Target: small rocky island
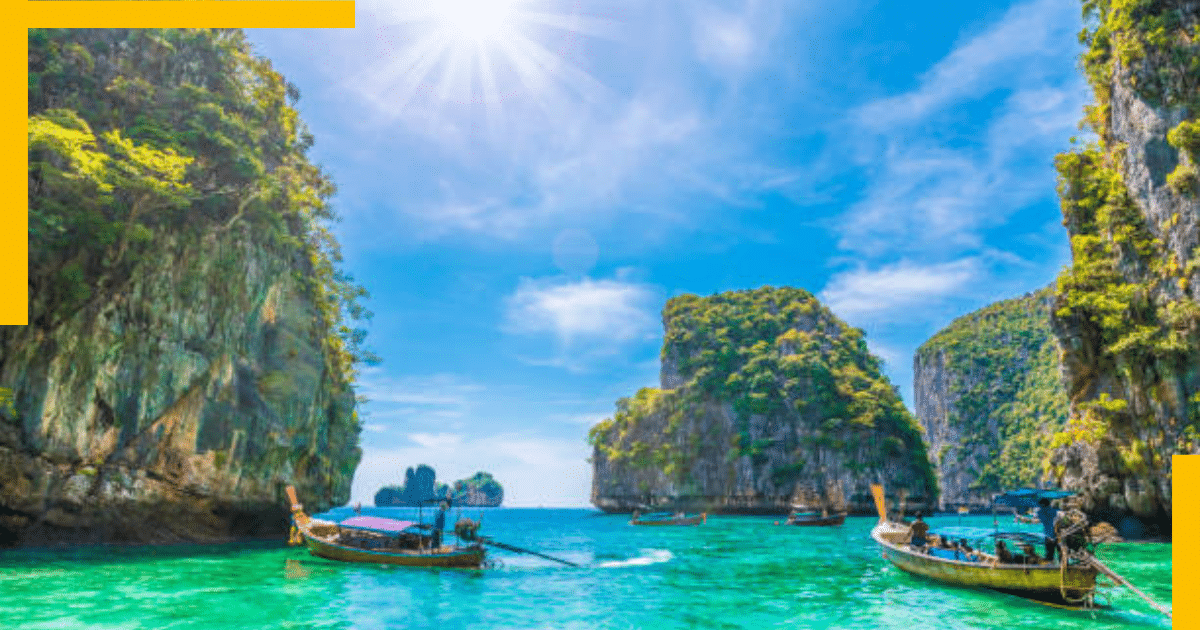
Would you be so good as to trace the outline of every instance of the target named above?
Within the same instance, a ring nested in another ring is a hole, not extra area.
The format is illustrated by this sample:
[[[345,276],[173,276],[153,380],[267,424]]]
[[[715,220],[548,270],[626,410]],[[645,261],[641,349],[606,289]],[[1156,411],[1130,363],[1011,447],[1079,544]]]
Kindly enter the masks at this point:
[[[592,428],[588,437],[594,448],[592,503],[606,512],[627,512],[647,504],[668,504],[716,513],[784,513],[793,507],[874,514],[869,485],[883,478],[891,495],[905,494],[910,509],[927,509],[937,503],[937,485],[917,421],[904,406],[895,387],[881,373],[880,361],[868,351],[863,332],[842,322],[808,292],[799,288],[763,288],[708,296],[684,295],[672,298],[664,307],[661,388],[645,388],[617,402],[615,415]]]
[[[503,486],[489,473],[481,471],[470,477],[456,481],[450,485],[436,482],[436,472],[432,467],[422,464],[415,468],[409,467],[406,471],[404,484],[397,486],[385,486],[376,493],[374,502],[377,507],[413,507],[426,504],[448,496],[455,505],[475,507],[500,507],[503,500]]]

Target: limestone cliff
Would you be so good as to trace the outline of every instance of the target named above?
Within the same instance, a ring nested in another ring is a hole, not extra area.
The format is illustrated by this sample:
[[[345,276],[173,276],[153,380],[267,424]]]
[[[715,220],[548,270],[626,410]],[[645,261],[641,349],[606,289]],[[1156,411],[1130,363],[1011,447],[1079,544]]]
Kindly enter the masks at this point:
[[[374,504],[378,507],[408,507],[424,505],[444,497],[450,497],[455,505],[477,507],[499,507],[503,501],[503,486],[488,473],[481,471],[470,477],[456,481],[450,485],[436,482],[436,473],[432,467],[423,464],[406,470],[405,484],[400,486],[385,486],[375,493]]]
[[[253,56],[239,31],[117,30],[53,31],[30,30],[30,326],[0,328],[0,385],[14,391],[14,409],[0,411],[0,544],[37,545],[65,542],[145,542],[216,541],[248,536],[283,536],[289,523],[283,487],[293,483],[310,512],[345,503],[360,454],[352,379],[353,349],[338,334],[347,283],[336,281],[329,236],[320,225],[332,186],[303,156],[309,142],[287,100],[291,89],[265,60]]]
[[[1124,518],[1122,536],[1144,526],[1149,533],[1169,534],[1171,511],[1171,455],[1200,452],[1200,268],[1200,210],[1198,170],[1200,148],[1200,3],[1193,0],[1085,1],[1084,66],[1096,98],[1084,121],[1098,135],[1098,142],[1058,157],[1064,223],[1070,232],[1073,262],[1059,279],[1053,325],[1062,350],[1062,366],[1072,411],[1069,426],[1055,438],[1054,471],[1065,487],[1081,490],[1086,510],[1115,523]]]
[[[662,389],[646,388],[617,403],[616,415],[592,428],[589,438],[594,446],[592,503],[605,511],[630,511],[640,505],[659,503],[723,513],[783,513],[793,506],[875,513],[868,484],[883,481],[893,496],[905,490],[910,508],[926,509],[936,501],[937,488],[917,423],[903,406],[894,387],[881,375],[879,361],[868,352],[862,331],[847,326],[805,290],[764,288],[703,297],[688,295],[671,298],[663,312]]]
[[[1059,374],[1057,345],[1050,327],[1051,287],[1014,299],[1002,301],[957,319],[918,348],[914,358],[914,403],[917,417],[923,427],[931,459],[938,475],[941,509],[988,506],[997,491],[1036,485],[1043,481],[1051,436],[1065,425],[1068,404]]]

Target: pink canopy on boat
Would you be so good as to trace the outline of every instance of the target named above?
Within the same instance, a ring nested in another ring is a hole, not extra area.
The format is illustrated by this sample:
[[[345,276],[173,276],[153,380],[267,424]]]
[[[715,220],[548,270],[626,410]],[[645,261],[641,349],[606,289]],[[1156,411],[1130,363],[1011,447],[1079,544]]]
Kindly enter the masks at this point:
[[[356,516],[339,522],[341,526],[372,530],[381,532],[392,533],[398,533],[414,526],[418,523],[411,521],[404,521],[386,518],[370,516]]]

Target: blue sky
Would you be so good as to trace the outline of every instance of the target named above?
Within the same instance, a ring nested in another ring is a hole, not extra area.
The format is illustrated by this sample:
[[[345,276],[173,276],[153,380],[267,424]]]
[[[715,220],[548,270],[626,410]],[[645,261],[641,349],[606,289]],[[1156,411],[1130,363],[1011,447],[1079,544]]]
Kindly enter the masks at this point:
[[[1069,147],[1089,91],[1077,70],[1079,4],[1068,0],[957,3],[848,0],[764,1],[511,0],[508,14],[456,0],[467,15],[421,13],[423,2],[358,0],[356,29],[248,31],[251,42],[302,91],[299,109],[317,139],[311,156],[335,178],[345,268],[372,292],[369,344],[385,361],[362,372],[364,458],[353,484],[352,500],[369,503],[379,485],[401,481],[406,467],[426,462],[445,482],[487,469],[505,485],[509,505],[586,505],[591,487],[587,428],[611,413],[616,399],[657,383],[662,305],[673,295],[787,285],[809,289],[850,324],[860,327],[911,407],[912,352],[959,314],[1048,285],[1070,258],[1055,195],[1053,155]]]

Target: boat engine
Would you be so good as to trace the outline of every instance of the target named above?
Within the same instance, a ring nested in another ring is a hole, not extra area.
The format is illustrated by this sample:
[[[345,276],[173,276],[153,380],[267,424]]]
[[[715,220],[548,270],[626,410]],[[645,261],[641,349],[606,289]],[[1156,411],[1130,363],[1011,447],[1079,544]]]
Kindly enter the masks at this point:
[[[472,541],[477,538],[480,522],[464,517],[456,522],[454,528],[455,534],[461,539],[467,541]]]
[[[1087,526],[1088,520],[1085,514],[1076,508],[1060,512],[1054,524],[1055,532],[1061,543],[1070,551],[1074,552],[1084,550],[1091,551],[1091,542]]]

